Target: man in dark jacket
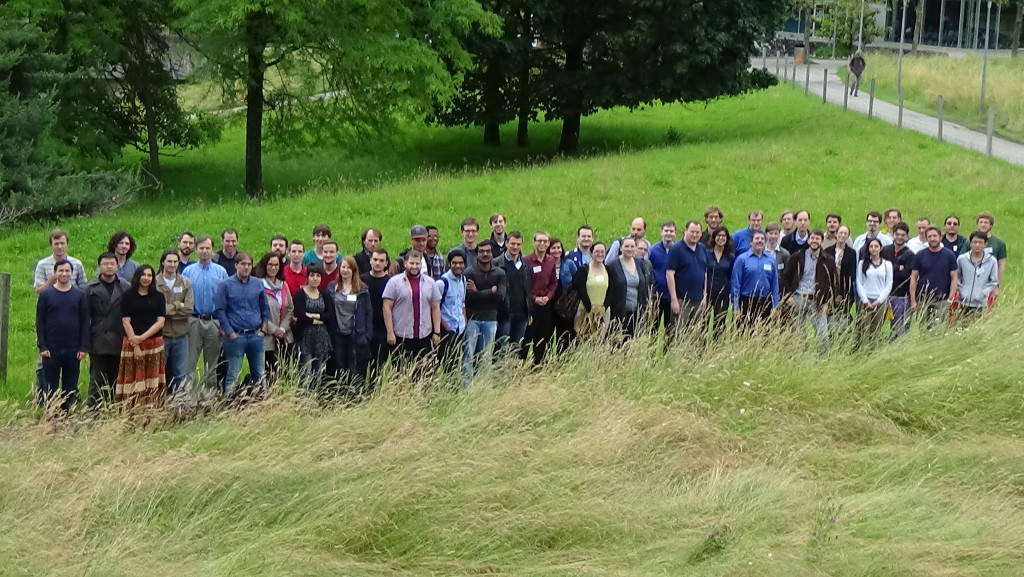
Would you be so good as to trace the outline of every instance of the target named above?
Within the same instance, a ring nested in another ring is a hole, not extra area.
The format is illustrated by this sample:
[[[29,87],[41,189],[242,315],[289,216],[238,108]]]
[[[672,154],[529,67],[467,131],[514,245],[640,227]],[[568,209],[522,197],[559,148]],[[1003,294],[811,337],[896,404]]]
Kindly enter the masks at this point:
[[[866,63],[863,54],[861,50],[857,50],[851,58],[849,62],[849,68],[851,75],[849,91],[851,95],[858,96],[861,77],[866,67]]]
[[[498,316],[497,342],[499,351],[507,346],[514,347],[522,359],[526,359],[526,352],[523,346],[526,330],[531,321],[533,303],[532,292],[531,271],[522,255],[523,237],[520,231],[513,231],[508,234],[505,253],[495,260],[499,261],[497,266],[505,271],[507,282],[507,290],[504,309]]]
[[[813,229],[809,234],[806,247],[794,252],[791,256],[783,272],[782,293],[792,309],[794,329],[799,333],[805,330],[805,323],[808,317],[821,341],[820,352],[826,353],[829,347],[828,328],[828,312],[839,294],[839,272],[834,260],[826,256],[820,248],[825,234],[819,229]]]
[[[94,408],[102,402],[110,402],[113,398],[113,391],[118,374],[122,344],[124,333],[120,304],[122,297],[129,289],[129,283],[117,276],[117,259],[113,253],[107,252],[98,257],[99,275],[85,285],[85,292],[90,328],[90,369],[87,404],[89,408]]]
[[[491,367],[492,350],[497,331],[497,320],[500,312],[504,307],[507,290],[507,281],[504,269],[494,266],[493,260],[496,243],[490,239],[486,239],[478,245],[476,266],[465,269],[466,285],[465,305],[467,318],[466,335],[466,348],[463,367],[464,384],[468,385],[476,375],[485,373]]]

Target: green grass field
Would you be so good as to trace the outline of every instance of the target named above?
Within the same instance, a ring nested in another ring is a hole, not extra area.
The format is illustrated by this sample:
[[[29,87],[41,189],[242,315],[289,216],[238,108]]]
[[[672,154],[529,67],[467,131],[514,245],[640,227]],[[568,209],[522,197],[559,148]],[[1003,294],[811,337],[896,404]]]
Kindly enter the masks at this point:
[[[361,154],[322,150],[291,158],[267,157],[267,179],[276,194],[265,202],[240,201],[240,137],[168,162],[166,192],[109,215],[67,221],[72,255],[94,258],[114,229],[128,228],[142,244],[137,260],[150,263],[183,227],[202,233],[237,226],[242,248],[260,251],[275,232],[306,238],[313,223],[329,222],[347,254],[357,248],[360,228],[372,224],[383,228],[386,248],[399,250],[412,223],[436,223],[445,247],[456,244],[458,220],[502,210],[513,228],[572,238],[578,223],[591,222],[602,239],[621,235],[636,214],[651,221],[696,219],[708,203],[721,204],[731,227],[742,226],[748,209],[808,208],[819,225],[826,211],[840,211],[859,233],[866,211],[897,204],[908,218],[991,211],[1012,252],[997,318],[957,334],[913,334],[897,346],[852,355],[838,348],[824,359],[787,339],[731,341],[707,351],[677,349],[663,358],[642,341],[626,352],[586,351],[538,372],[503,371],[463,395],[423,391],[394,379],[374,401],[348,410],[318,410],[283,395],[255,410],[133,432],[120,421],[82,423],[52,431],[24,408],[34,360],[31,283],[32,263],[47,253],[45,226],[9,230],[0,241],[15,286],[11,378],[2,393],[10,421],[0,433],[0,574],[23,575],[682,575],[1017,576],[1024,565],[1024,422],[1021,417],[1019,269],[1022,169],[777,89],[708,105],[607,112],[584,123],[584,142],[593,155],[569,161],[528,161],[524,151],[481,149],[478,131],[415,129],[400,143],[369,147]],[[554,149],[558,126],[535,127],[533,154]],[[669,126],[683,136],[678,146],[663,146]]]
[[[936,116],[938,96],[943,96],[945,118],[970,128],[984,130],[987,124],[987,113],[979,113],[980,92],[982,72],[982,58],[978,56],[955,58],[937,55],[906,55],[903,64],[903,83],[905,91],[905,106],[916,111]],[[995,109],[994,129],[1000,134],[1017,141],[1024,141],[1024,79],[1024,58],[989,58],[986,106]],[[876,79],[876,96],[890,102],[898,102],[897,81],[897,56],[890,53],[872,52],[867,55],[868,65],[862,78],[863,89],[867,90],[872,78]]]

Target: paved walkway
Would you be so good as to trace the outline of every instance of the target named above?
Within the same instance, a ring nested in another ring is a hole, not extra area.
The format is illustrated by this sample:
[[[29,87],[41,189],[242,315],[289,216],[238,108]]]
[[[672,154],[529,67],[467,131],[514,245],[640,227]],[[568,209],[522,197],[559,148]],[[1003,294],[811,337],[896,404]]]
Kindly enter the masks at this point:
[[[816,96],[820,101],[824,84],[823,71],[828,69],[828,83],[826,97],[828,101],[839,106],[843,105],[845,88],[842,79],[835,74],[838,68],[846,65],[846,61],[818,60],[810,65],[809,99]],[[943,141],[986,154],[988,135],[945,120],[943,128]],[[932,137],[938,136],[938,121],[936,117],[904,109],[903,116],[903,127]],[[995,136],[992,142],[992,156],[1011,163],[1024,166],[1024,145]],[[872,116],[894,125],[898,125],[899,106],[875,98]],[[865,81],[858,97],[849,96],[847,109],[867,115],[869,107],[869,83]],[[797,73],[797,90],[803,92],[805,85],[806,65],[800,64]],[[769,57],[767,61],[768,70],[774,74],[775,58]],[[752,58],[752,65],[760,68],[763,62],[761,58]],[[780,66],[780,76],[785,73],[784,62]],[[789,68],[791,82],[793,63],[790,59]]]

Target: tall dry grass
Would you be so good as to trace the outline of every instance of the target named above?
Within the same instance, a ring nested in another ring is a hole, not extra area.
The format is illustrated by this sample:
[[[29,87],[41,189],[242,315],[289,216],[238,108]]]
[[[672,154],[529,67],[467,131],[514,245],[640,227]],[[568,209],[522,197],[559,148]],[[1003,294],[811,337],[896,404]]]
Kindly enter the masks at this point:
[[[938,96],[942,95],[947,116],[967,123],[973,127],[981,126],[986,122],[984,114],[979,114],[980,91],[982,72],[982,57],[973,55],[961,58],[933,55],[905,55],[903,65],[903,82],[906,98],[924,106],[930,112],[937,111]],[[995,109],[995,124],[998,131],[1017,140],[1024,140],[1024,58],[989,58],[986,88],[986,106]],[[864,79],[875,78],[880,89],[895,94],[898,63],[895,55],[875,52],[868,55]]]
[[[735,336],[710,347],[689,340],[663,354],[656,339],[639,339],[623,349],[607,345],[580,348],[538,371],[508,362],[464,393],[442,378],[423,388],[396,374],[373,401],[345,409],[318,406],[283,391],[264,404],[172,426],[129,430],[116,419],[74,423],[55,431],[25,420],[9,423],[0,435],[0,575],[450,575],[485,574],[680,575],[1018,575],[1024,560],[1024,499],[1021,495],[1020,355],[1015,318],[1004,316],[959,332],[912,335],[897,345],[856,352],[840,342],[823,358],[800,335]]]

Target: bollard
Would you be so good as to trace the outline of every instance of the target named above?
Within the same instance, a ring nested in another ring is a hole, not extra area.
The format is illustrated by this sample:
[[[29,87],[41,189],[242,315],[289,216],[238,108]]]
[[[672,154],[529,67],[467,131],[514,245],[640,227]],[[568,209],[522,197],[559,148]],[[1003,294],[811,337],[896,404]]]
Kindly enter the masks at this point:
[[[823,89],[822,98],[823,104],[827,103],[827,96],[828,74],[828,70],[824,68],[823,73]]]
[[[943,140],[944,111],[944,99],[942,95],[938,95],[937,102],[937,111],[938,127],[937,140],[942,143]]]
[[[776,55],[775,75],[778,79],[780,70],[780,65],[781,51],[777,50]]]
[[[788,58],[784,63],[784,73],[782,78],[783,82],[790,83],[789,74],[789,63]]]
[[[810,64],[808,61],[805,66],[805,88],[804,95],[805,97],[809,95],[810,68]]]
[[[987,141],[986,152],[987,156],[992,157],[994,129],[994,108],[990,107],[988,110],[987,127]]]
[[[872,78],[870,86],[869,107],[868,113],[868,117],[870,120],[873,116],[873,107],[875,95],[875,89],[876,83],[875,78]]]
[[[843,104],[844,110],[848,110],[848,97],[850,92],[848,84],[849,76],[843,79],[844,93]]]

